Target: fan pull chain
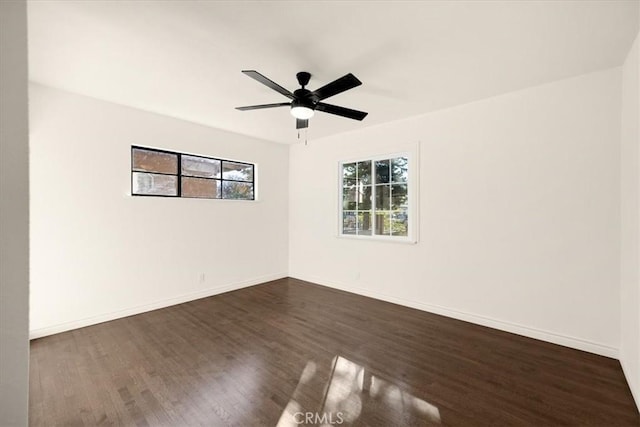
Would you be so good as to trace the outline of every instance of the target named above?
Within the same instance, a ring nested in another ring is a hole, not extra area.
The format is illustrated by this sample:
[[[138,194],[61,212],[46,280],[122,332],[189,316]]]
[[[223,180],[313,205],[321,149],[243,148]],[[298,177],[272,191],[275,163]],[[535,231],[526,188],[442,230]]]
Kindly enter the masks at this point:
[[[304,138],[305,146],[308,145],[307,134],[307,129],[305,129],[304,132]],[[298,135],[297,136],[299,141],[300,137],[300,131],[299,129],[297,131]]]

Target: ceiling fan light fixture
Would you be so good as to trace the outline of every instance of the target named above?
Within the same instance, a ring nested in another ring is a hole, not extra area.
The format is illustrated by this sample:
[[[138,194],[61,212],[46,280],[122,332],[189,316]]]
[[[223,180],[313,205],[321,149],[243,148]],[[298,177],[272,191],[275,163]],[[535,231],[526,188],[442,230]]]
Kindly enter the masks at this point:
[[[293,117],[298,118],[296,119],[306,120],[310,118],[314,115],[314,110],[311,108],[305,106],[297,105],[292,106],[292,107],[290,111]]]

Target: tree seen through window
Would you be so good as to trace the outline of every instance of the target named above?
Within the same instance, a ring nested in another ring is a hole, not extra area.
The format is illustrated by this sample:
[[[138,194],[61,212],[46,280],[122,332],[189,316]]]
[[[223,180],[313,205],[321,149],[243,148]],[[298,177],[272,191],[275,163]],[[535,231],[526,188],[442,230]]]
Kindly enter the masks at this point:
[[[342,164],[342,234],[349,235],[408,236],[408,157],[395,157],[381,160],[368,160]]]

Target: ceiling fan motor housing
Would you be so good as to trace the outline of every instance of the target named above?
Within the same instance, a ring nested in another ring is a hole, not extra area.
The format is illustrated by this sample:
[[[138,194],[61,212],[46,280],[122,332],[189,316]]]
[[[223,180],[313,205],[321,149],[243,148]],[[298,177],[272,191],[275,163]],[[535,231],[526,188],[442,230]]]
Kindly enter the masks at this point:
[[[295,107],[305,107],[315,109],[317,101],[314,96],[312,92],[306,89],[302,88],[303,89],[298,89],[294,91],[294,98],[291,103],[292,108]]]

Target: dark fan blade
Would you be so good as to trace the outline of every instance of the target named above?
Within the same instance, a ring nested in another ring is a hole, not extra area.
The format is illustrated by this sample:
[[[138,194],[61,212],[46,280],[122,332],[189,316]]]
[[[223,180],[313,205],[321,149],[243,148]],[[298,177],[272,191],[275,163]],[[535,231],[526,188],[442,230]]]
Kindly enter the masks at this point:
[[[308,119],[296,119],[296,129],[308,128]]]
[[[274,90],[291,99],[294,99],[294,95],[289,91],[266,77],[254,70],[244,70],[241,72],[261,83]]]
[[[237,110],[245,111],[249,110],[262,109],[278,107],[285,106],[289,106],[292,104],[288,102],[283,102],[285,103],[277,103],[269,104],[257,105],[240,107],[236,107]]]
[[[363,83],[350,73],[318,89],[313,92],[318,98],[318,100],[322,100],[358,86]]]
[[[363,120],[369,113],[342,107],[324,103],[319,103],[315,106],[317,111],[321,111],[332,114],[357,120]]]

